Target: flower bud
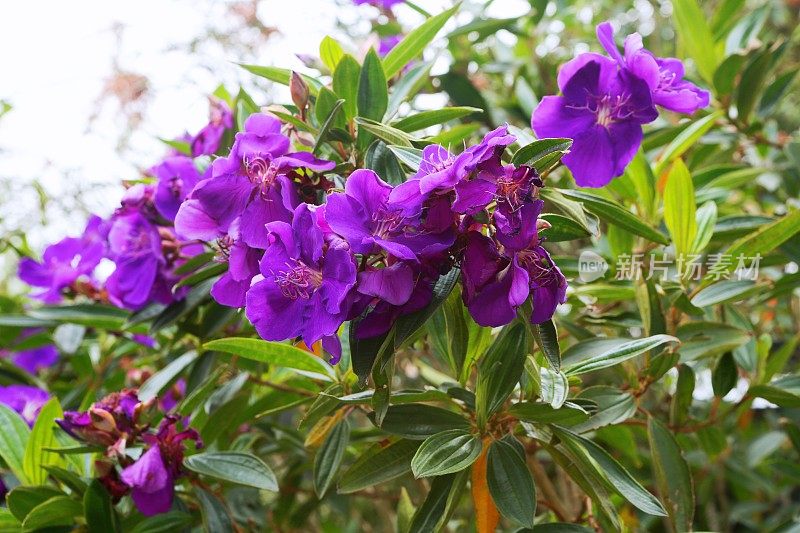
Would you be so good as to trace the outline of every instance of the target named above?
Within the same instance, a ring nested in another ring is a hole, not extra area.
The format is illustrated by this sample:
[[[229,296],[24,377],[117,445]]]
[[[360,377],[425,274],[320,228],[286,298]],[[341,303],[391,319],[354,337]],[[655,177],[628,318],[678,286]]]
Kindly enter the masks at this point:
[[[290,92],[293,101],[300,111],[301,115],[303,115],[308,103],[309,97],[309,90],[308,86],[301,76],[292,70],[290,85]]]

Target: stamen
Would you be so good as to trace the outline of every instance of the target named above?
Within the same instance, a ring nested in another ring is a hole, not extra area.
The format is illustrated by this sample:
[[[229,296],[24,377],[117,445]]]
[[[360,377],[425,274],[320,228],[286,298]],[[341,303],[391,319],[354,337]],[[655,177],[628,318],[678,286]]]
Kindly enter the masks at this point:
[[[273,273],[274,279],[281,289],[282,294],[286,297],[295,300],[298,298],[309,299],[313,294],[322,284],[322,273],[307,266],[301,261],[294,259],[295,266],[287,263],[287,270],[283,270]]]

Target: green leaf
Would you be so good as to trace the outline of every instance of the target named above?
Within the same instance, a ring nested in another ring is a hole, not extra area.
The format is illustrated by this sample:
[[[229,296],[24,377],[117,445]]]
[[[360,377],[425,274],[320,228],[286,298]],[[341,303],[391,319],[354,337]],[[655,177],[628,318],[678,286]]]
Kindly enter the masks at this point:
[[[771,49],[765,46],[763,49],[754,53],[754,57],[750,60],[742,73],[736,92],[736,105],[738,113],[737,119],[746,124],[750,122],[750,118],[757,102],[761,96],[768,75],[773,64],[774,57]]]
[[[691,304],[697,307],[707,307],[723,303],[742,300],[753,293],[758,287],[754,281],[748,280],[722,280],[699,291],[691,300]]]
[[[0,457],[21,483],[26,483],[27,479],[23,468],[23,464],[25,452],[30,433],[29,427],[17,412],[11,409],[4,404],[0,404]]]
[[[726,272],[732,271],[736,268],[738,259],[740,255],[747,258],[753,258],[757,256],[764,256],[786,242],[800,231],[800,209],[795,209],[790,211],[784,216],[771,223],[762,225],[759,229],[743,237],[731,244],[726,252],[733,260]]]
[[[692,179],[686,166],[681,159],[676,159],[669,172],[664,191],[664,220],[673,241],[677,257],[688,259],[688,255],[691,251],[697,233],[696,208]]]
[[[350,436],[350,426],[346,419],[339,422],[331,429],[321,447],[316,454],[314,465],[314,486],[316,494],[319,498],[323,497],[333,482],[337,474],[348,445]]]
[[[725,396],[729,391],[735,387],[738,379],[738,370],[732,354],[729,352],[722,355],[717,363],[712,376],[712,386],[714,395],[721,398]]]
[[[542,170],[537,165],[544,157],[554,153],[561,153],[562,156],[567,153],[572,144],[572,140],[567,138],[548,138],[535,141],[522,147],[513,154],[512,163],[516,165],[526,165]]]
[[[325,140],[328,133],[336,122],[340,113],[345,103],[344,99],[337,99],[333,105],[327,117],[321,126],[311,153],[317,153],[322,144]]]
[[[204,532],[209,533],[236,531],[233,522],[225,506],[218,497],[211,493],[196,486],[194,490],[200,505]]]
[[[413,170],[418,171],[422,158],[422,150],[401,146],[389,145],[388,147],[395,155],[399,160]]]
[[[178,377],[185,369],[197,359],[198,355],[196,351],[191,351],[182,355],[171,362],[165,367],[148,378],[139,389],[138,394],[139,400],[145,402],[157,397],[159,393]]]
[[[683,44],[689,55],[695,62],[700,73],[706,81],[711,82],[718,63],[717,55],[713,35],[708,25],[707,18],[700,8],[696,0],[676,0],[673,4],[675,24],[679,41]]]
[[[592,441],[566,429],[557,427],[552,429],[556,435],[563,440],[573,440],[585,449],[614,488],[633,505],[645,513],[655,516],[666,516],[666,512],[660,502],[649,492],[615,459],[602,448]]]
[[[96,304],[78,304],[74,305],[43,307],[29,311],[30,317],[46,320],[51,320],[94,327],[101,329],[117,330],[122,328],[129,315],[127,311],[120,308]]]
[[[728,324],[700,321],[702,322],[690,322],[679,326],[676,334],[682,343],[679,349],[681,363],[691,361],[700,357],[710,357],[730,351],[747,342],[751,337],[747,332],[737,327]]]
[[[584,421],[589,418],[589,414],[577,404],[568,403],[559,408],[553,408],[549,403],[531,402],[521,402],[511,406],[508,412],[513,416],[524,421],[542,424],[552,423],[556,423],[560,425],[570,425]]]
[[[383,69],[388,79],[401,71],[403,67],[418,56],[430,43],[439,31],[461,5],[457,3],[454,7],[440,14],[430,18],[422,24],[409,32],[383,59]]]
[[[183,512],[177,511],[171,511],[166,513],[160,514],[146,518],[138,523],[131,529],[130,533],[172,533],[176,531],[181,531],[190,525],[192,521],[191,516]]]
[[[540,347],[552,369],[558,371],[561,367],[561,354],[558,339],[558,333],[552,318],[540,324],[531,324],[530,329],[536,342]]]
[[[46,486],[38,486],[34,487],[26,486],[18,486],[8,493],[6,499],[6,503],[13,516],[20,522],[24,521],[28,514],[37,506],[54,497],[63,496],[62,492],[54,488]]]
[[[476,391],[476,406],[478,427],[484,428],[489,417],[499,409],[513,391],[523,372],[525,360],[529,351],[528,338],[523,324],[518,322],[504,328],[479,364]]]
[[[759,117],[767,117],[775,110],[788,90],[792,85],[797,74],[797,69],[792,69],[778,76],[776,80],[768,86],[764,92],[759,104],[758,113]]]
[[[357,107],[359,116],[381,122],[388,106],[388,96],[387,77],[384,72],[380,59],[374,49],[370,49],[365,58],[360,73],[358,86]]]
[[[380,427],[383,431],[409,439],[418,440],[423,440],[432,435],[453,429],[468,430],[470,426],[469,421],[457,413],[444,409],[423,404],[409,404],[405,405],[395,405],[389,406]]]
[[[182,279],[174,285],[174,289],[186,286],[194,286],[203,281],[212,278],[214,278],[228,270],[228,265],[224,263],[217,263],[201,269]]]
[[[632,340],[616,339],[608,339],[610,345],[603,345],[606,349],[587,357],[572,365],[567,365],[567,361],[563,362],[567,367],[566,374],[571,376],[586,373],[618,364],[664,344],[679,343],[678,338],[668,335],[660,334],[644,338]],[[577,353],[577,347],[576,351],[570,353]]]
[[[415,132],[429,127],[447,122],[476,113],[481,113],[482,109],[466,106],[460,107],[447,107],[435,110],[423,111],[396,121],[391,124],[392,127],[405,132]]]
[[[374,135],[385,142],[389,145],[395,145],[407,148],[412,148],[412,138],[404,132],[391,126],[388,126],[379,122],[362,117],[356,117],[355,121],[360,127]]]
[[[83,506],[75,500],[66,496],[61,495],[53,497],[38,505],[30,511],[23,521],[22,528],[22,532],[30,532],[58,526],[73,526],[75,522],[75,518],[83,514]]]
[[[439,523],[445,514],[451,491],[454,487],[458,475],[451,474],[442,476],[435,477],[431,483],[431,487],[425,500],[415,513],[411,524],[408,533],[429,533],[439,531]]]
[[[782,387],[780,381],[775,381],[770,384],[764,384],[752,386],[748,389],[748,395],[762,398],[781,407],[795,409],[800,407],[800,391],[794,390],[788,390]]]
[[[240,63],[239,66],[256,75],[286,86],[289,86],[291,79],[291,70],[287,69],[270,66],[260,66]],[[323,85],[316,79],[301,73],[301,76],[308,86],[310,94],[316,96]]]
[[[679,531],[690,531],[693,523],[694,505],[694,490],[690,470],[673,435],[662,423],[650,417],[647,426],[648,438],[652,460],[652,469],[661,501],[664,505],[674,530]]]
[[[699,208],[696,212],[696,219],[697,231],[691,247],[691,253],[696,254],[701,253],[709,243],[713,235],[717,219],[717,205],[712,201],[708,201]]]
[[[429,72],[434,63],[426,62],[412,67],[399,78],[395,82],[392,87],[392,92],[390,93],[388,107],[386,116],[391,117],[395,115],[401,104],[419,91],[429,80]]]
[[[487,456],[487,482],[492,498],[500,513],[505,517],[525,527],[533,528],[536,508],[536,490],[533,479],[524,460],[511,444],[499,440],[493,442],[489,448]]]
[[[204,349],[232,354],[248,359],[281,367],[292,368],[303,371],[311,372],[334,379],[335,374],[331,366],[320,358],[304,350],[292,346],[288,344],[266,341],[258,339],[233,337],[209,341],[203,345]]]
[[[93,479],[84,494],[83,501],[83,511],[86,521],[89,533],[108,533],[121,531],[119,519],[109,494],[105,488],[99,480]]]
[[[43,485],[47,478],[46,466],[52,466],[65,467],[65,462],[62,456],[57,453],[45,450],[48,448],[55,448],[59,445],[54,432],[56,418],[61,418],[63,413],[57,397],[52,397],[42,408],[38,415],[27,442],[23,462],[23,469],[28,485]]]
[[[320,43],[319,51],[321,60],[330,71],[330,72],[334,72],[339,62],[344,57],[344,52],[339,42],[329,36],[325,36]]]
[[[569,391],[567,378],[563,372],[550,369],[542,366],[539,371],[539,382],[541,399],[555,409],[559,409],[565,402]]]
[[[386,445],[382,443],[377,443],[372,446],[355,461],[343,474],[338,485],[338,493],[343,494],[350,493],[393,479],[411,471],[411,460],[420,445],[419,441],[401,439]]]
[[[600,196],[582,191],[558,189],[562,195],[582,203],[586,209],[594,214],[607,223],[616,225],[656,243],[667,245],[669,241],[663,234],[645,223],[638,217],[619,204]]]
[[[21,524],[13,515],[7,508],[0,508],[0,531],[6,533],[17,532],[21,531]]]
[[[361,71],[361,67],[356,59],[346,53],[340,60],[334,72],[332,85],[334,93],[340,98],[345,100],[344,107],[348,120],[352,120],[358,113],[358,98],[359,80]]]
[[[717,111],[694,121],[669,143],[658,158],[653,171],[656,177],[660,177],[670,164],[685,153],[689,149],[696,145],[697,141],[711,129],[714,125],[716,120],[721,116],[721,112]],[[693,0],[682,0],[685,1],[695,1]]]
[[[591,236],[591,233],[577,222],[567,217],[561,215],[549,213],[544,213],[539,218],[545,221],[551,226],[539,231],[539,235],[547,242],[559,242],[575,240]]]
[[[278,492],[278,485],[275,475],[268,465],[258,457],[248,453],[232,452],[207,452],[193,455],[184,459],[184,466],[194,472],[222,480],[263,490]]]
[[[464,430],[456,429],[435,434],[426,439],[418,449],[411,462],[411,470],[416,478],[438,476],[458,472],[467,468],[477,459],[483,447],[479,438]]]

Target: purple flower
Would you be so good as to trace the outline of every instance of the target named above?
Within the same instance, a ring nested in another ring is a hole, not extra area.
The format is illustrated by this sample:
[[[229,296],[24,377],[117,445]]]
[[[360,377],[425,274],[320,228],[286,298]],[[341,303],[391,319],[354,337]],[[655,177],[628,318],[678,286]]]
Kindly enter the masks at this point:
[[[709,105],[709,93],[690,82],[683,79],[684,67],[682,62],[675,58],[658,58],[643,47],[641,36],[637,33],[627,36],[624,45],[624,56],[620,53],[614,40],[614,29],[608,21],[597,26],[597,37],[607,52],[618,64],[646,82],[652,93],[653,103],[675,112],[691,114]]]
[[[139,425],[139,419],[142,414],[151,405],[139,401],[136,391],[131,389],[126,389],[108,395],[92,405],[88,410],[83,412],[69,411],[65,412],[63,418],[56,421],[61,428],[76,439],[92,445],[105,446],[117,446],[120,440],[123,448],[126,440],[131,440],[144,428]]]
[[[301,336],[308,347],[322,338],[325,349],[332,354],[335,363],[342,351],[336,332],[348,315],[351,292],[356,282],[356,267],[350,246],[335,236],[326,237],[316,221],[315,215],[307,204],[301,204],[295,211],[292,225],[282,222],[267,223],[268,245],[260,262],[260,271],[263,278],[252,285],[246,296],[246,314],[262,338],[273,341],[279,341]]]
[[[332,230],[347,240],[355,253],[368,254],[381,250],[401,259],[415,261],[420,257],[437,253],[450,247],[454,242],[455,234],[449,226],[443,227],[437,222],[431,225],[421,221],[419,216],[407,216],[403,209],[389,204],[392,187],[379,178],[373,170],[359,169],[351,174],[346,182],[344,193],[335,193],[328,196],[325,212],[325,219]]]
[[[403,36],[401,35],[389,35],[381,38],[379,42],[378,53],[381,57],[386,55],[402,40]]]
[[[49,393],[36,387],[21,385],[10,385],[8,386],[0,386],[0,403],[4,404],[15,411],[32,427],[41,409],[50,397]]]
[[[44,252],[42,262],[38,262],[30,258],[24,258],[20,261],[18,275],[23,281],[32,286],[46,289],[32,296],[48,304],[57,303],[62,300],[62,291],[70,286],[82,276],[89,276],[104,256],[104,247],[102,234],[103,226],[102,220],[98,217],[93,215],[89,220],[82,236],[78,238],[69,237],[47,247]]]
[[[562,66],[558,76],[558,84],[563,96],[545,96],[534,112],[532,118],[532,127],[538,137],[568,137],[573,139],[571,150],[562,160],[572,172],[578,185],[589,187],[600,187],[606,185],[613,177],[620,176],[637,151],[642,141],[642,124],[653,121],[657,116],[648,85],[625,69],[619,69],[615,61],[599,54],[587,53],[579,56]]]
[[[237,308],[244,307],[245,303],[245,295],[251,284],[252,279],[259,274],[259,260],[263,254],[263,250],[251,247],[245,244],[239,236],[239,218],[230,225],[228,235],[217,240],[217,245],[219,252],[219,260],[228,261],[228,269],[213,286],[211,290],[212,297],[219,303],[226,306]]]
[[[158,180],[154,201],[155,206],[161,216],[170,221],[174,220],[180,206],[183,201],[201,178],[191,158],[184,156],[172,156],[166,158],[159,164],[153,167],[150,171]]]
[[[523,207],[522,226],[515,235],[505,235],[498,231],[496,241],[476,231],[469,231],[462,268],[463,298],[470,313],[479,325],[496,327],[510,323],[515,317],[518,308],[530,297],[533,307],[530,322],[536,324],[544,322],[552,317],[558,304],[566,302],[566,280],[547,252],[540,244],[536,228],[538,216],[543,204],[540,199]]]
[[[30,349],[14,352],[11,358],[14,364],[31,374],[35,374],[41,370],[52,366],[59,360],[59,354],[57,348],[53,345],[46,345]]]
[[[499,166],[500,157],[507,146],[515,142],[516,138],[508,133],[507,126],[504,125],[488,133],[479,144],[469,148],[456,156],[440,145],[429,145],[424,148],[419,169],[410,179],[394,189],[390,197],[390,203],[401,208],[408,215],[418,214],[425,200],[432,194],[441,194],[450,192],[460,183],[465,180],[476,170],[485,167],[495,168]]]
[[[123,469],[120,475],[121,481],[131,489],[131,496],[138,510],[147,517],[166,512],[172,507],[175,481],[181,476],[185,444],[187,440],[194,441],[197,448],[203,447],[197,431],[191,429],[178,432],[176,426],[179,419],[173,416],[167,416],[162,422],[156,435],[145,435],[144,440],[150,446],[133,464]]]
[[[275,221],[289,222],[294,208],[299,202],[296,191],[289,174],[297,169],[304,168],[317,172],[334,169],[336,163],[317,159],[310,152],[287,153],[290,146],[290,140],[280,133],[281,123],[276,119],[264,114],[253,114],[246,120],[244,131],[237,134],[229,157],[216,159],[212,165],[212,177],[201,181],[192,192],[189,199],[181,205],[175,220],[176,231],[181,236],[192,239],[211,240],[227,235],[232,222],[241,216],[239,231],[243,242],[251,247],[266,248],[267,242],[264,224]]]
[[[209,122],[197,135],[190,139],[191,153],[193,157],[204,155],[211,155],[215,153],[219,150],[221,141],[226,129],[231,129],[233,126],[233,116],[231,110],[225,102],[217,98],[210,98],[210,117]]]

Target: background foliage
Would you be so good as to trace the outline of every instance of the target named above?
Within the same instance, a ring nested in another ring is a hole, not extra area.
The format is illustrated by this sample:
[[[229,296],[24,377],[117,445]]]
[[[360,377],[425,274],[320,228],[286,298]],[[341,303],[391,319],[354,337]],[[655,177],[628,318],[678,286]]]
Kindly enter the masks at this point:
[[[646,130],[642,150],[624,175],[600,190],[579,189],[557,161],[566,145],[535,143],[529,119],[541,96],[557,93],[556,68],[593,41],[594,22],[615,19],[625,34],[639,29],[636,10],[591,8],[597,4],[531,1],[530,13],[518,19],[486,18],[480,4],[463,5],[421,21],[407,40],[381,61],[363,60],[354,44],[325,39],[306,73],[311,96],[307,111],[290,102],[267,102],[256,92],[222,87],[216,94],[230,103],[237,125],[262,106],[282,104],[271,109],[323,155],[341,158],[340,175],[365,165],[395,184],[414,171],[419,149],[430,142],[458,146],[507,121],[520,140],[513,158],[532,162],[546,177],[547,244],[572,284],[568,299],[551,322],[538,328],[520,321],[498,330],[478,327],[466,312],[454,283],[457,272],[439,279],[433,304],[423,311],[402,317],[382,343],[346,342],[342,361],[333,368],[306,347],[260,341],[243,314],[212,302],[208,290],[218,269],[198,262],[185,268],[186,299],[168,306],[153,305],[135,313],[81,300],[59,306],[36,306],[16,295],[1,297],[0,345],[16,349],[23,329],[40,328],[27,348],[54,343],[62,354],[59,364],[35,377],[0,359],[2,382],[44,387],[55,395],[31,429],[9,409],[0,409],[0,451],[10,492],[0,516],[2,530],[79,527],[93,531],[162,531],[168,529],[316,531],[491,531],[531,527],[541,531],[624,530],[794,531],[797,527],[800,379],[797,375],[800,264],[800,145],[797,141],[797,7],[790,2],[678,1],[649,5],[653,25],[644,42],[655,54],[686,58],[692,80],[713,92],[712,107],[689,118],[665,114]],[[62,410],[78,410],[125,386],[138,386],[140,399],[165,395],[180,379],[186,386],[176,410],[200,433],[206,448],[184,460],[190,475],[178,484],[178,500],[171,512],[144,519],[126,498],[115,506],[94,478],[91,454],[52,425]],[[757,280],[677,278],[673,275],[634,280],[616,279],[619,256],[661,257],[666,248],[698,254],[762,255]],[[611,269],[602,277],[586,283],[578,274],[578,257],[588,249],[605,258]],[[244,65],[261,84],[290,84],[291,72],[275,67]],[[391,33],[397,21],[375,11],[375,32]],[[12,253],[32,254],[18,234],[2,240]],[[336,69],[347,50],[359,64],[354,73]],[[151,334],[158,343],[152,350],[134,341],[133,334]],[[364,113],[384,96],[388,112]],[[431,108],[430,102],[448,101],[447,109]]]

